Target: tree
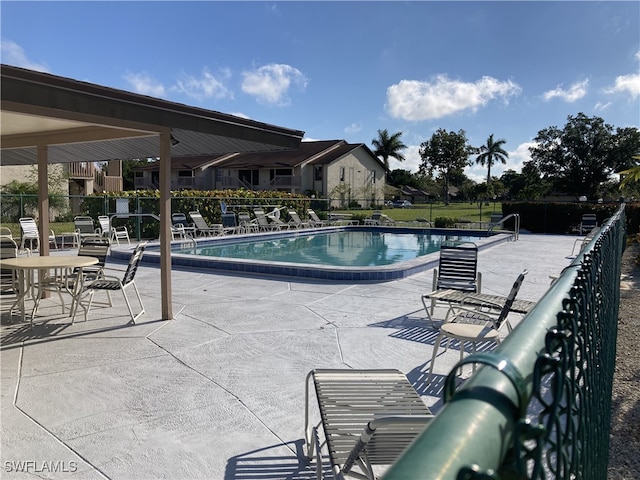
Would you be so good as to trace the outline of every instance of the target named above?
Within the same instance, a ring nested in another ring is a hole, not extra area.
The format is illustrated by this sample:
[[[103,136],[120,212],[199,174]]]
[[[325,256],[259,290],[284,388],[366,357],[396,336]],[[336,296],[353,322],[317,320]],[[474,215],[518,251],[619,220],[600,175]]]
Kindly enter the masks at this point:
[[[392,157],[401,162],[405,160],[405,157],[399,152],[407,148],[400,139],[402,132],[398,132],[390,136],[388,132],[385,128],[384,130],[378,130],[378,138],[371,141],[374,148],[374,153],[377,157],[381,157],[388,172],[389,169],[389,158]]]
[[[535,139],[536,146],[528,148],[532,158],[530,162],[539,170],[543,180],[549,180],[555,189],[577,196],[585,195],[590,199],[598,198],[600,185],[606,182],[613,173],[629,166],[631,157],[640,150],[640,131],[636,128],[613,129],[611,125],[606,124],[602,118],[596,117],[589,118],[582,113],[575,116],[569,116],[566,126],[561,130],[556,127],[550,127],[540,131]]]
[[[431,176],[435,170],[444,181],[445,204],[449,204],[449,184],[451,177],[458,175],[462,175],[465,167],[470,165],[469,156],[476,152],[476,149],[469,145],[464,129],[457,132],[448,132],[441,128],[434,133],[429,141],[423,142],[420,146],[419,152],[422,160],[420,167],[420,172],[428,172]]]
[[[126,159],[122,161],[122,166],[123,188],[124,191],[135,190],[134,171],[137,168],[148,164],[150,160],[146,159]]]
[[[632,167],[626,170],[619,172],[619,174],[625,176],[620,183],[619,188],[621,190],[630,189],[628,188],[637,185],[635,184],[640,184],[640,164],[637,164]],[[633,159],[640,162],[640,156],[634,156]]]
[[[409,171],[400,169],[395,169],[388,173],[387,183],[394,186],[399,187],[404,186],[408,186],[419,189],[420,188],[420,180]]]
[[[486,145],[479,147],[480,154],[476,157],[476,162],[483,166],[487,165],[487,188],[491,181],[491,167],[499,161],[503,164],[506,164],[506,160],[509,155],[502,147],[506,142],[506,140],[500,139],[494,142],[494,134],[492,134],[488,137]]]

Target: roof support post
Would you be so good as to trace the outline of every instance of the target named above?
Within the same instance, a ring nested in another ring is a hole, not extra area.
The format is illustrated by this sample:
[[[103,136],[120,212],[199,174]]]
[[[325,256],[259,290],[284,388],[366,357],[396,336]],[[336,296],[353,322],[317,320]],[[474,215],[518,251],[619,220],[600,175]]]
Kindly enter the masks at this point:
[[[160,255],[161,277],[161,293],[162,315],[162,320],[169,320],[173,319],[171,298],[172,300],[171,275],[171,237],[170,228],[171,206],[171,135],[169,130],[160,133],[160,173],[159,177],[160,203]]]
[[[38,182],[38,207],[39,217],[38,221],[40,238],[39,239],[39,256],[49,256],[49,233],[50,229],[49,224],[48,174],[48,153],[46,145],[37,145],[37,151],[38,173],[37,172]]]

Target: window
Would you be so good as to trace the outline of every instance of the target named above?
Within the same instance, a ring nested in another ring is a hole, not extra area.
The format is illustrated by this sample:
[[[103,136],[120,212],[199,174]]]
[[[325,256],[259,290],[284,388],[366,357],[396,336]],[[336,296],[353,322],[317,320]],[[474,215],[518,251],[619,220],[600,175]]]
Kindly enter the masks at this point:
[[[259,170],[238,170],[238,178],[240,179],[241,183],[245,183],[254,186],[259,185]]]
[[[314,177],[315,181],[322,181],[323,179],[323,172],[322,165],[319,165],[314,167]]]
[[[371,182],[374,184],[376,183],[376,173],[375,171],[371,171],[370,173],[371,175],[371,180],[372,178]]]
[[[179,170],[178,173],[178,177],[193,177],[193,171],[191,170]]]
[[[345,179],[345,167],[340,167],[340,181],[344,181]]]

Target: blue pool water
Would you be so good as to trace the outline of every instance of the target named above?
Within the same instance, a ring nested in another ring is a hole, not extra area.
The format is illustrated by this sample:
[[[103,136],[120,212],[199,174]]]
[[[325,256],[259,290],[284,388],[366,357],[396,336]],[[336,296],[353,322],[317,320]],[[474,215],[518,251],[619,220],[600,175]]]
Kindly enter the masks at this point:
[[[287,262],[299,264],[360,267],[389,265],[437,252],[444,241],[451,242],[478,241],[480,237],[474,236],[446,235],[426,233],[403,233],[371,231],[354,231],[350,230],[325,233],[302,234],[291,237],[237,241],[233,243],[217,244],[198,244],[196,250],[191,245],[173,249],[174,253],[194,254],[203,256],[276,262]]]
[[[317,280],[344,281],[385,281],[403,278],[436,267],[438,262],[441,241],[463,242],[474,241],[480,250],[511,239],[510,234],[498,234],[490,235],[484,231],[390,227],[345,226],[339,227],[308,229],[258,234],[232,235],[207,239],[196,239],[196,245],[189,241],[172,242],[171,268],[191,270],[212,271],[233,274],[302,277]],[[160,264],[159,244],[150,242],[141,261],[148,264]],[[127,247],[112,247],[111,255],[115,260],[128,261],[132,251]]]

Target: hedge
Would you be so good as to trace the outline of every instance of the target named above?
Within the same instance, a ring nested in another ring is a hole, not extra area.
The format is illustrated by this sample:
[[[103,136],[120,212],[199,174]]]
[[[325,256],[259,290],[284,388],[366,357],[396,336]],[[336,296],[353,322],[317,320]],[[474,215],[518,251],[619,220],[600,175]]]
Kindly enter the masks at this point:
[[[581,203],[546,202],[503,202],[502,207],[503,217],[516,212],[520,217],[520,223],[521,229],[536,233],[547,233],[558,234],[575,233],[584,213],[595,213],[599,226],[616,212],[619,207],[619,203],[605,203],[601,204]],[[640,232],[640,202],[625,204],[625,211],[627,222],[627,234],[634,234]]]

